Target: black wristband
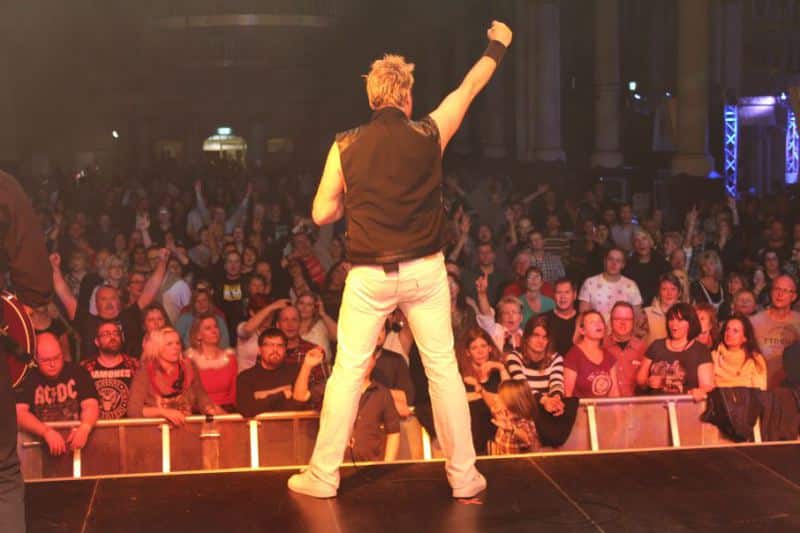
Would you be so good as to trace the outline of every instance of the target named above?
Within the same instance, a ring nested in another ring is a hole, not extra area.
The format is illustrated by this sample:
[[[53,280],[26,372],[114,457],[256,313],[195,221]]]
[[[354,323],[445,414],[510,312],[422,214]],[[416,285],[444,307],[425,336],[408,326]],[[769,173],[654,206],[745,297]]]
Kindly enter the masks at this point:
[[[505,45],[495,40],[489,41],[489,43],[483,55],[495,60],[498,66],[501,62],[505,54],[507,49]]]

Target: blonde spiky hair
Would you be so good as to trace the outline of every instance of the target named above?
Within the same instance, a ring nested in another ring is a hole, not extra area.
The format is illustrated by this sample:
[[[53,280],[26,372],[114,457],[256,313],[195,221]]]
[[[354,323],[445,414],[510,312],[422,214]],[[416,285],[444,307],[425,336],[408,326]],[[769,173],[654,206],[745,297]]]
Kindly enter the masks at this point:
[[[416,66],[412,63],[407,63],[403,56],[389,54],[385,54],[382,59],[375,60],[372,64],[369,74],[365,75],[367,93],[371,109],[377,109],[388,105],[401,107],[407,104],[414,81],[413,71]]]

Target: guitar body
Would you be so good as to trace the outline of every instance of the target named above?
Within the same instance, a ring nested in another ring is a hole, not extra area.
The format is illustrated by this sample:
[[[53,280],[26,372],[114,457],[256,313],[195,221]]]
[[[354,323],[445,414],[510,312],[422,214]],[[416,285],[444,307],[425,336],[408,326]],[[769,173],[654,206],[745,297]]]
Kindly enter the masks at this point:
[[[12,386],[17,387],[33,365],[32,357],[36,349],[36,334],[32,322],[20,301],[12,294],[6,291],[0,291],[0,357],[5,357],[8,364]]]

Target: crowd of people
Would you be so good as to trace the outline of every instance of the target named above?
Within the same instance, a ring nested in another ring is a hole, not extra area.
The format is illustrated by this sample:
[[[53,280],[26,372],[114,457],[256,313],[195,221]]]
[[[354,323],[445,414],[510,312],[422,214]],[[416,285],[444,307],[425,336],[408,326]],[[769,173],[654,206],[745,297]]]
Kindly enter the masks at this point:
[[[686,213],[634,212],[630,204],[607,197],[601,181],[567,192],[537,180],[477,179],[465,172],[447,176],[442,193],[448,218],[445,252],[456,353],[470,405],[473,439],[478,453],[509,453],[536,449],[542,443],[534,421],[541,412],[556,418],[570,411],[571,399],[658,394],[690,394],[699,402],[717,387],[745,387],[762,390],[800,387],[800,319],[797,286],[800,269],[800,223],[791,197],[726,199],[695,204]],[[308,217],[313,180],[307,177],[273,179],[253,177],[231,163],[187,170],[170,163],[147,182],[102,179],[95,175],[28,184],[50,254],[56,302],[30,311],[38,334],[37,365],[17,390],[18,427],[43,437],[53,455],[84,446],[97,419],[161,416],[178,427],[189,414],[240,413],[248,418],[263,412],[319,408],[336,355],[338,311],[348,272],[345,229],[340,223],[317,228]],[[362,388],[359,414],[348,451],[356,461],[396,458],[401,420],[413,412],[435,436],[425,378],[411,329],[398,309],[389,315]],[[66,439],[45,422],[74,419],[81,423]]]

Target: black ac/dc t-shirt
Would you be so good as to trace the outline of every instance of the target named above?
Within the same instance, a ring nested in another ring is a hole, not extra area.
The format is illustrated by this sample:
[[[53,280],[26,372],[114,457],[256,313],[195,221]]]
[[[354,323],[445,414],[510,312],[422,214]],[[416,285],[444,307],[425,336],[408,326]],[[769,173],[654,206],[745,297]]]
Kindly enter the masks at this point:
[[[111,367],[104,366],[96,359],[81,362],[82,366],[88,371],[95,385],[98,395],[100,419],[118,419],[126,416],[130,395],[130,385],[139,365],[137,360],[122,354],[122,360],[118,365]]]
[[[81,411],[80,404],[83,400],[93,398],[97,399],[97,392],[90,376],[87,371],[75,363],[67,362],[57,378],[49,378],[45,376],[38,370],[29,373],[17,390],[17,403],[23,403],[28,405],[31,412],[40,420],[44,422],[79,420]]]

